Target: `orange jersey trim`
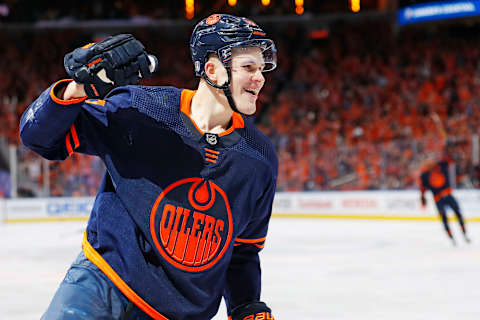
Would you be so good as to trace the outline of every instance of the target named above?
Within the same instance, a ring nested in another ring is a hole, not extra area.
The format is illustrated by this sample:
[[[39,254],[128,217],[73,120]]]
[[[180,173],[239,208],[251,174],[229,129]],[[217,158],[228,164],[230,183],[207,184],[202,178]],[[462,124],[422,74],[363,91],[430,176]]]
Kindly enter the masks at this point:
[[[70,132],[71,132],[74,143],[74,148],[77,149],[79,145],[79,141],[77,133],[74,125],[72,123],[71,129],[70,127]]]
[[[244,243],[257,243],[264,242],[266,239],[266,237],[262,238],[256,239],[243,239],[237,238],[236,237],[235,242]]]
[[[435,202],[439,201],[442,198],[446,196],[451,194],[452,192],[452,188],[449,188],[445,189],[440,192],[436,195],[434,197]]]
[[[258,244],[254,243],[253,245],[254,245],[259,248],[261,249],[264,248],[265,244]],[[234,247],[246,244],[244,243],[234,243]]]
[[[232,117],[232,125],[230,128],[223,132],[219,134],[220,137],[223,136],[227,135],[233,132],[235,129],[244,128],[244,121],[242,117],[239,113],[235,112],[233,112]]]
[[[106,101],[104,100],[99,99],[95,100],[91,100],[89,99],[85,101],[86,103],[98,105],[103,106],[105,106]]]
[[[208,148],[204,148],[204,150],[211,153],[219,155],[218,154],[221,152],[213,150]]]
[[[205,160],[212,163],[216,163],[216,161],[209,158],[206,158]]]
[[[69,105],[78,103],[82,102],[87,99],[87,96],[65,100],[56,97],[54,91],[57,86],[62,83],[69,82],[73,81],[73,79],[64,79],[56,82],[52,87],[50,91],[50,96],[54,102],[58,104],[65,105]]]
[[[68,154],[69,157],[73,152],[73,150],[70,140],[70,133],[67,133],[66,137],[66,141],[65,141]]]
[[[180,106],[180,111],[189,117],[192,122],[197,130],[203,135],[204,133],[196,124],[191,117],[191,103],[192,99],[196,92],[197,91],[184,89],[181,93]],[[233,112],[232,117],[232,126],[222,133],[218,134],[219,137],[224,136],[232,133],[235,129],[244,128],[244,121],[241,115],[237,112]]]
[[[101,270],[117,287],[127,298],[138,306],[142,310],[151,317],[156,320],[169,320],[161,314],[152,307],[133,291],[113,269],[103,258],[90,244],[88,241],[86,232],[85,231],[82,243],[82,248],[85,256]]]
[[[72,125],[69,133],[67,133],[65,140],[66,150],[67,148],[68,156],[70,156],[74,151],[74,149],[77,149],[79,145],[79,141],[77,133],[74,125]],[[72,147],[70,137],[72,137],[74,143],[74,147]]]
[[[197,125],[190,116],[191,112],[191,102],[196,92],[195,90],[188,90],[186,89],[181,92],[180,107],[180,111],[187,115],[197,130],[198,131],[202,134],[204,134],[204,133]]]
[[[216,159],[219,157],[217,155],[213,155],[213,154],[206,153],[206,155],[205,153],[206,157],[210,157],[211,158]]]

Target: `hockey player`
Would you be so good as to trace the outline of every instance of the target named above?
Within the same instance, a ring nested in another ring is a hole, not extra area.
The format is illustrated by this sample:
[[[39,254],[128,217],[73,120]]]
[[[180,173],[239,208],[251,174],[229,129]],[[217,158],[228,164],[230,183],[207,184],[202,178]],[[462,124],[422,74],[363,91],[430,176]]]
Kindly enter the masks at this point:
[[[261,276],[258,252],[264,247],[275,189],[278,163],[272,144],[254,126],[248,116],[255,112],[258,94],[265,82],[262,73],[276,68],[275,46],[262,29],[251,20],[224,14],[215,14],[198,23],[192,33],[190,47],[196,75],[201,77],[197,91],[169,87],[121,86],[136,83],[139,77],[146,77],[155,71],[156,59],[145,52],[142,45],[130,35],[121,35],[79,48],[65,56],[65,69],[74,80],[62,80],[52,85],[26,110],[21,120],[21,137],[24,144],[47,159],[63,160],[75,151],[99,156],[105,163],[107,170],[94,204],[82,244],[82,251],[67,273],[42,319],[151,319],[200,320],[210,319],[217,313],[222,296],[226,300],[229,319],[273,319],[270,308],[260,300]]]
[[[449,171],[449,167],[452,162],[450,158],[446,157],[440,161],[436,161],[432,159],[426,161],[423,165],[422,172],[420,176],[420,186],[421,196],[420,198],[422,206],[426,206],[425,190],[429,190],[432,192],[436,206],[446,232],[454,245],[457,244],[449,227],[446,210],[449,206],[453,210],[459,222],[464,237],[466,242],[470,242],[466,232],[465,223],[458,204],[452,193],[452,186],[450,182]]]

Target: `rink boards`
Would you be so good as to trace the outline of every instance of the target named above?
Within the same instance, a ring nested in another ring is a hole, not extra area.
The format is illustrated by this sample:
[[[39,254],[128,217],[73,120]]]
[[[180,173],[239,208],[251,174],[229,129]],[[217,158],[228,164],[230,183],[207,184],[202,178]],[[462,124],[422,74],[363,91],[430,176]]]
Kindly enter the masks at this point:
[[[336,191],[316,192],[280,192],[276,194],[273,209],[273,217],[298,218],[332,218],[365,219],[414,220],[434,220],[438,219],[433,199],[428,192],[427,197],[427,208],[422,208],[420,202],[420,192],[416,190],[408,190],[406,191],[350,191],[340,192]],[[26,222],[72,220],[83,220],[87,219],[92,208],[94,197],[65,198],[41,198],[0,200],[0,208],[1,220],[5,222]],[[470,221],[480,221],[480,190],[471,189],[467,190],[457,190],[454,194],[458,201],[466,219]]]

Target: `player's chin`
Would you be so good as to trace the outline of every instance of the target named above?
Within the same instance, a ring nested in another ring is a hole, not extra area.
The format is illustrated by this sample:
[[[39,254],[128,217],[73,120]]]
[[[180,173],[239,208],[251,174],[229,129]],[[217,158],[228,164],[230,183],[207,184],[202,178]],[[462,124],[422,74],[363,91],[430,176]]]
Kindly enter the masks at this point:
[[[256,103],[254,102],[244,102],[244,103],[238,106],[237,108],[242,114],[249,115],[253,115],[256,111]]]
[[[241,97],[238,97],[241,99],[237,99],[236,102],[238,101],[237,105],[237,109],[243,114],[247,115],[251,115],[255,113],[256,111],[256,97],[252,97],[249,95],[245,95]]]

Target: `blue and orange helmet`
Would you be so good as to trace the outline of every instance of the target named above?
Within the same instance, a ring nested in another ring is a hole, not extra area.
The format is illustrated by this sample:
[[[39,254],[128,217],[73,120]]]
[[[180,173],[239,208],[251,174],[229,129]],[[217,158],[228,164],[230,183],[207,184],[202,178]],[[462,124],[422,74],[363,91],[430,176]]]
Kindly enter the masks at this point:
[[[232,53],[232,49],[239,47],[259,47],[263,54],[265,65],[263,72],[271,71],[276,68],[276,49],[272,40],[266,38],[266,34],[256,23],[249,19],[226,14],[213,14],[199,22],[195,27],[191,36],[190,43],[191,56],[194,66],[196,76],[205,77],[204,67],[211,53],[216,54],[220,59],[226,68],[228,68]]]

